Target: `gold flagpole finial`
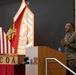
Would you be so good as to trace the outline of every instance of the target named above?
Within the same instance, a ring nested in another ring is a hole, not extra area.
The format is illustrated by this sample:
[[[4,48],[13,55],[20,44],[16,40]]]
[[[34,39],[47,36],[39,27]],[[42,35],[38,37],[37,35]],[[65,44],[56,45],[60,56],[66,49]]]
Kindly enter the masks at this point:
[[[25,0],[28,7],[29,3],[29,0]]]
[[[29,5],[29,1],[28,0],[27,5]]]

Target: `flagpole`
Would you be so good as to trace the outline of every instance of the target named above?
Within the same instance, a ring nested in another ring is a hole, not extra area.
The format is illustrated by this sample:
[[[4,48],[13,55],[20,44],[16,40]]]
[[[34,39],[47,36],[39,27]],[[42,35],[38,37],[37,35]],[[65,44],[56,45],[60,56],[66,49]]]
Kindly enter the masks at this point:
[[[27,10],[27,43],[25,44],[28,44],[28,7]],[[27,8],[29,4],[29,1],[25,2],[27,3]]]

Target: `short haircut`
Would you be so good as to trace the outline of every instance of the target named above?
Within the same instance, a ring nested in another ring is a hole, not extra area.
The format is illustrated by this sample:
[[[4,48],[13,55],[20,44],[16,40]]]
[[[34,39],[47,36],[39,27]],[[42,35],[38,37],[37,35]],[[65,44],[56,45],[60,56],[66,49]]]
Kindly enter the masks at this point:
[[[69,22],[66,23],[72,24],[71,25],[75,30],[75,25],[73,23]]]

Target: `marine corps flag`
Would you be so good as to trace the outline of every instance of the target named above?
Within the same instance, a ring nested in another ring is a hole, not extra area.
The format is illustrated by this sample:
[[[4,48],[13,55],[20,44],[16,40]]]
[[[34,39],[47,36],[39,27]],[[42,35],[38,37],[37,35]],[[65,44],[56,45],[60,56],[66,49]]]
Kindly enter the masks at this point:
[[[14,18],[14,22],[10,29],[8,30],[7,34],[8,38],[11,42],[12,46],[15,50],[15,53],[21,54],[25,54],[25,51],[26,47],[30,47],[34,46],[34,15],[30,10],[26,4],[25,7],[22,7],[23,11],[22,9],[22,12],[20,12],[18,11]]]
[[[15,53],[17,53],[18,41],[19,39],[20,27],[22,19],[22,16],[24,12],[25,8],[24,9],[17,19],[13,24],[10,29],[9,29],[7,33],[8,39],[8,41],[9,39],[11,43],[13,48],[15,49]]]

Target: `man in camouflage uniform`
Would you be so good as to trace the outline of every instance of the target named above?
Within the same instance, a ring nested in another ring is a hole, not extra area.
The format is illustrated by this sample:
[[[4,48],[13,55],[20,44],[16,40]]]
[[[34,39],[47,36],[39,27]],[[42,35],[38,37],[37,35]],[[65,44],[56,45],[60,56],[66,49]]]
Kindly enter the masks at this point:
[[[71,23],[67,23],[65,26],[66,34],[64,38],[61,42],[61,44],[65,49],[65,53],[67,57],[67,66],[72,70],[75,72],[76,72],[76,33],[74,31],[74,25]],[[73,75],[71,72],[67,71],[67,75]]]

